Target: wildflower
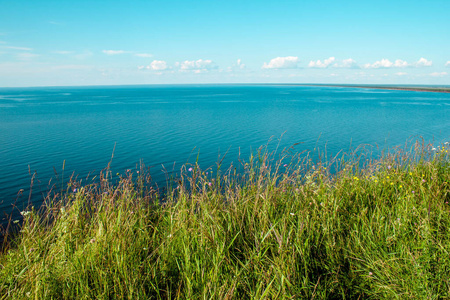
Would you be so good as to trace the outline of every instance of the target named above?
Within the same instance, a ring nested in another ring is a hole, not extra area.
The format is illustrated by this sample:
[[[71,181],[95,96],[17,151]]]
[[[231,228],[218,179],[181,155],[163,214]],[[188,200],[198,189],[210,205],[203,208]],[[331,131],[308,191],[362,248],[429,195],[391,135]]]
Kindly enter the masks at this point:
[[[25,216],[31,213],[30,211],[25,211],[21,212],[22,216]]]
[[[289,165],[285,164],[282,166],[286,167]]]
[[[138,174],[141,172],[137,171],[135,172]]]
[[[290,213],[291,217],[292,216],[296,215],[294,213]]]
[[[299,192],[299,189],[297,188],[294,190],[297,192]]]
[[[193,170],[192,167],[187,170],[190,172]]]
[[[412,172],[409,172],[409,175],[412,176]]]
[[[388,167],[389,171],[391,168],[391,166],[389,164]]]
[[[391,177],[387,176],[385,177],[388,179]]]
[[[431,150],[434,151],[436,151],[436,148],[433,147]]]
[[[391,182],[390,185],[393,185],[395,183]]]
[[[131,172],[131,169],[127,169],[127,172]]]
[[[95,243],[96,241],[93,237],[90,241],[91,244]]]
[[[368,273],[370,277],[371,276],[374,274],[371,272]]]
[[[424,179],[422,179],[422,182],[426,182],[426,180]]]
[[[75,187],[73,190],[73,193],[76,193],[77,191],[77,189]]]
[[[400,185],[399,188],[402,188],[402,185]]]
[[[207,185],[212,186],[212,183],[210,182],[207,183],[209,184]]]
[[[415,192],[413,189],[412,193],[414,194]]]

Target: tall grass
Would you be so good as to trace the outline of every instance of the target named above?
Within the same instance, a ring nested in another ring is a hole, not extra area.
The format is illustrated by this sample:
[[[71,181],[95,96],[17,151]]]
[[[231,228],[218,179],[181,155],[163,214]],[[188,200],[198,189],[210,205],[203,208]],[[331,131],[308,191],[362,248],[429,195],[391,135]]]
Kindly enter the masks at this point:
[[[329,299],[450,299],[450,164],[447,144],[435,149],[417,144],[407,151],[399,149],[373,161],[360,155],[342,155],[326,162],[313,161],[309,155],[276,157],[266,152],[258,152],[247,161],[223,171],[201,170],[197,164],[184,166],[177,180],[173,180],[163,196],[147,186],[149,176],[143,172],[127,172],[114,184],[102,173],[98,184],[79,186],[77,182],[71,182],[64,196],[49,202],[40,210],[34,209],[24,212],[24,222],[17,234],[5,244],[0,257],[0,295],[5,299],[294,299],[302,298]]]

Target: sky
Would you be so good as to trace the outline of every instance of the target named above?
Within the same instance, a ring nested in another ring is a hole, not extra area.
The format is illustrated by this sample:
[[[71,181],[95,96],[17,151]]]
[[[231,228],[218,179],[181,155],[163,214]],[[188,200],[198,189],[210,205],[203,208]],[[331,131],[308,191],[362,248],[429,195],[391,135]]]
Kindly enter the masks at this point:
[[[159,84],[239,83],[320,83],[353,84],[415,84],[450,85],[450,0],[407,1],[399,0],[356,1],[352,0],[277,1],[233,0],[224,1],[148,0],[71,1],[60,0],[0,0],[0,87]]]

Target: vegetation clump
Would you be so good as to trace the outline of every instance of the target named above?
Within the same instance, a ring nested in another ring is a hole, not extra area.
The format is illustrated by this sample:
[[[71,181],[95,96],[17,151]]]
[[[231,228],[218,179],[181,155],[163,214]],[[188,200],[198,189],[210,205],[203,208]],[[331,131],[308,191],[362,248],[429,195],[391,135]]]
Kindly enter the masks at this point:
[[[42,209],[22,212],[24,219],[19,232],[5,241],[0,258],[0,294],[3,299],[292,299],[304,298],[333,299],[389,299],[450,299],[450,163],[447,144],[437,149],[416,145],[406,152],[402,150],[384,154],[377,160],[364,160],[362,155],[342,155],[324,163],[314,160],[308,155],[274,157],[266,152],[260,152],[235,168],[201,170],[197,164],[184,166],[176,180],[172,180],[163,196],[147,186],[146,172],[128,170],[115,185],[109,178],[106,170],[97,184],[81,186],[73,180],[66,191],[44,205]]]

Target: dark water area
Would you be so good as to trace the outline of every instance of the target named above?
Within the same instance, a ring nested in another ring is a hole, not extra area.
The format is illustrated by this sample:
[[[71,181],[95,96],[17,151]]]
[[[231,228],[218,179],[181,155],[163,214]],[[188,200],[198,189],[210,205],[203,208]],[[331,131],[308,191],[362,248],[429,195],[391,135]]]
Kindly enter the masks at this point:
[[[298,142],[293,151],[310,151],[319,146],[325,147],[330,155],[346,150],[361,144],[377,145],[382,148],[405,144],[409,140],[419,137],[436,144],[450,140],[450,94],[439,93],[334,87],[323,87],[260,85],[166,85],[156,86],[68,87],[24,88],[0,88],[0,219],[10,212],[19,190],[23,189],[23,195],[17,199],[17,210],[27,207],[32,174],[36,173],[31,202],[38,205],[49,186],[47,182],[55,183],[55,169],[60,179],[63,166],[66,179],[73,173],[82,178],[90,173],[96,175],[107,166],[114,148],[114,157],[111,164],[112,173],[125,173],[127,169],[136,170],[141,161],[150,168],[155,183],[164,187],[166,178],[163,169],[178,172],[181,164],[198,161],[202,168],[212,167],[226,153],[224,164],[237,163],[239,157],[246,159],[262,145],[269,144],[269,149],[289,147]]]

